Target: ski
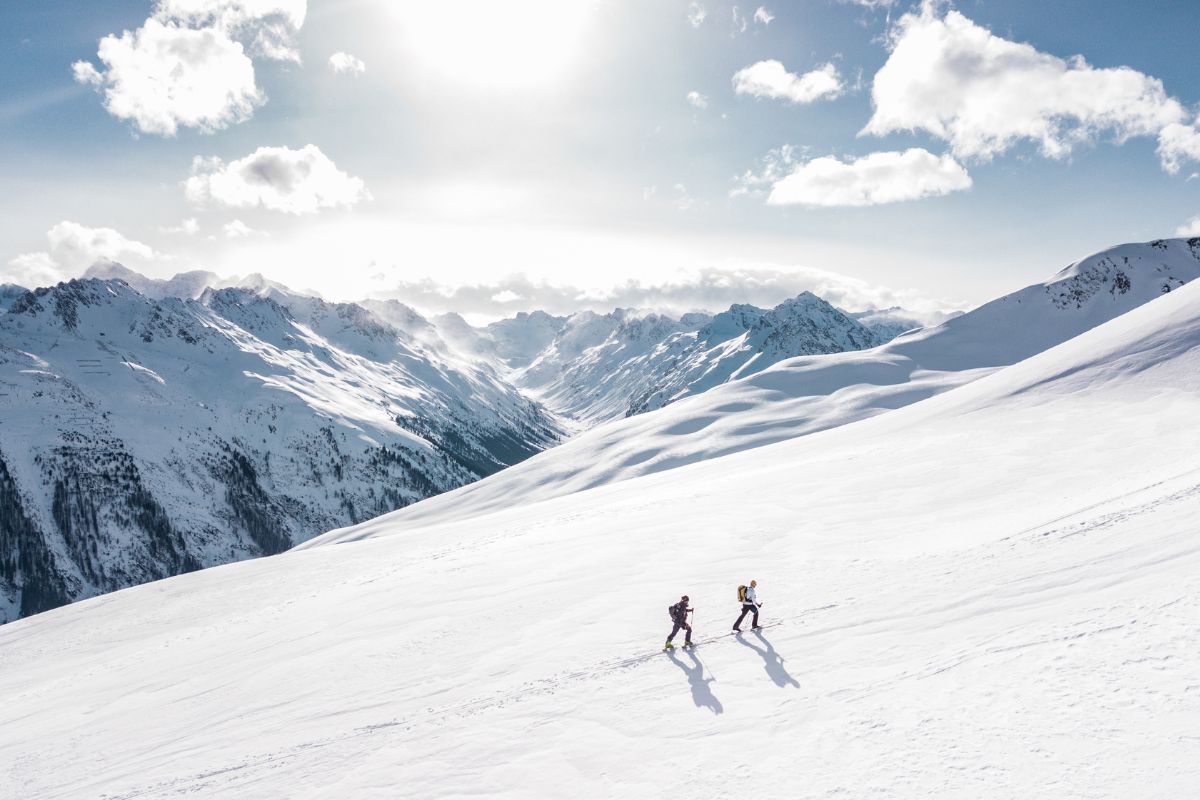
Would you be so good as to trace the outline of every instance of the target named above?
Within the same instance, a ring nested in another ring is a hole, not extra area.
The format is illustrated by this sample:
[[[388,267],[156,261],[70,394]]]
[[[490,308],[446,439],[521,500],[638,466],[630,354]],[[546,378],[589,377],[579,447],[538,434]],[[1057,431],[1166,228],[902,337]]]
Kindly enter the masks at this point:
[[[713,643],[722,639],[755,632],[752,629],[740,631],[732,631],[698,640],[689,645],[683,645],[680,647],[692,648]],[[759,626],[758,630],[762,630],[783,624],[783,621],[777,621],[765,624]]]

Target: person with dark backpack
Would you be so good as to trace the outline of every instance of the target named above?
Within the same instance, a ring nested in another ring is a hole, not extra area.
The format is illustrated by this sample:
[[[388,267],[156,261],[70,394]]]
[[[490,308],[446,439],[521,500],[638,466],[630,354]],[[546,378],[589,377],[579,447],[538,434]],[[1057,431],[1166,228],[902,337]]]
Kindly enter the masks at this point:
[[[678,603],[668,607],[668,613],[674,625],[665,643],[664,650],[670,650],[674,648],[672,641],[675,636],[682,628],[686,633],[683,647],[692,647],[692,627],[687,620],[687,615],[695,610],[688,607],[689,599],[685,594]]]
[[[732,629],[735,632],[741,632],[740,625],[748,613],[753,612],[752,629],[759,629],[759,608],[763,605],[756,600],[756,581],[752,580],[748,586],[738,586],[738,598],[742,605],[741,613],[737,619]]]

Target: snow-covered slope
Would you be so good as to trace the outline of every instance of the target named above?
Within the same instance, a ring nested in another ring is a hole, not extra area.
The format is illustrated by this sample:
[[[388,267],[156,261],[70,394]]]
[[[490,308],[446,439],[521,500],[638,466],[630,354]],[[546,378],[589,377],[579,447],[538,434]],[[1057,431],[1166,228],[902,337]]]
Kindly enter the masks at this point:
[[[895,409],[960,386],[1067,340],[1200,277],[1200,239],[1177,239],[1113,247],[1068,266],[1047,282],[1027,287],[932,328],[917,330],[873,350],[789,359],[747,378],[719,386],[655,412],[605,424],[576,436],[562,445],[488,479],[399,512],[397,524],[416,524],[464,517],[525,502],[551,498],[820,431]]]
[[[546,502],[524,504],[464,522],[413,528],[375,520],[332,545],[222,567],[105,596],[0,627],[0,783],[18,797],[645,797],[649,796],[1121,798],[1190,796],[1200,781],[1200,638],[1194,621],[1200,612],[1200,450],[1189,434],[1200,411],[1200,282],[1169,294],[1049,351],[925,402],[822,433]],[[688,592],[703,645],[693,653],[660,654],[668,603]],[[734,586],[757,577],[766,621],[781,623],[756,634],[716,639],[735,615]]]
[[[0,321],[0,623],[71,600],[197,568],[280,551],[332,527],[361,521],[492,473],[556,442],[561,430],[553,416],[484,369],[427,349],[356,305],[333,304],[271,288],[205,290],[199,300],[151,299],[119,280],[84,280],[26,294]]]

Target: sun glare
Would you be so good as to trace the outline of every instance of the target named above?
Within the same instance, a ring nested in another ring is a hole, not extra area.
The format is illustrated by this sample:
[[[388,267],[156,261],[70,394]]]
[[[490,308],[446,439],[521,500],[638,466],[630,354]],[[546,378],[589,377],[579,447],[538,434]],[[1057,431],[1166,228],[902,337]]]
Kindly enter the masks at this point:
[[[489,88],[527,88],[551,85],[563,78],[585,43],[585,34],[596,0],[405,0],[390,5],[400,24],[402,37],[410,51],[432,74],[448,80]]]

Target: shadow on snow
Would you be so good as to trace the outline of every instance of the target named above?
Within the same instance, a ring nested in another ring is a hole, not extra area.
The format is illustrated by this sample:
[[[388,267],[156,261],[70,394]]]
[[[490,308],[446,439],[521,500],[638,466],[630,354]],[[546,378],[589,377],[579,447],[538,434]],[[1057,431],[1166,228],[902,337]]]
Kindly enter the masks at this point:
[[[760,647],[740,634],[735,637],[739,643],[753,650],[763,659],[766,672],[775,684],[781,688],[789,686],[799,688],[800,684],[787,670],[784,664],[784,660],[759,629],[752,633],[765,647]]]
[[[689,649],[685,651],[692,664],[690,665],[680,659],[674,650],[667,650],[668,656],[675,665],[682,669],[687,677],[695,705],[699,708],[707,708],[715,714],[722,714],[724,709],[721,703],[712,692],[709,684],[715,681],[715,677],[704,677],[705,668],[693,650]]]

